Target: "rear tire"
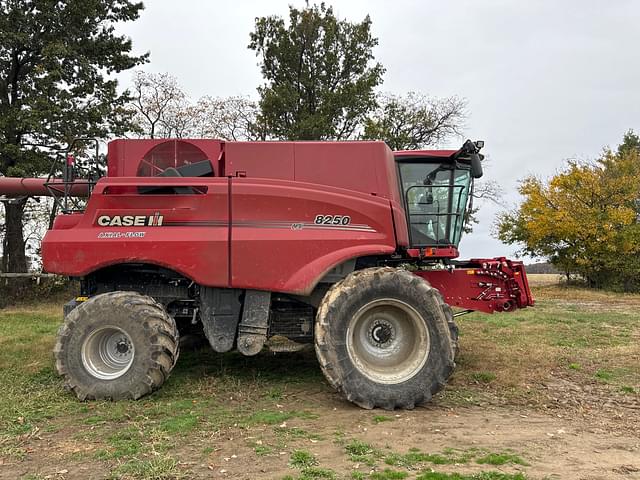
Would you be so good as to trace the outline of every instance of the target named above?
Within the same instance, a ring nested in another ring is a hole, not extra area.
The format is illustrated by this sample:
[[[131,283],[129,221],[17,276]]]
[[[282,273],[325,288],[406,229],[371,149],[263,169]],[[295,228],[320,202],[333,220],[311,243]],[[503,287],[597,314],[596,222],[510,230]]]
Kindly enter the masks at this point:
[[[70,311],[58,333],[54,353],[57,371],[65,379],[65,387],[74,392],[80,400],[93,399],[137,399],[159,388],[168,377],[177,360],[179,352],[179,335],[174,319],[152,298],[133,292],[118,291],[101,294],[91,298]]]
[[[415,406],[429,401],[435,393],[441,389],[454,368],[455,343],[449,323],[452,319],[451,310],[443,301],[441,295],[423,279],[405,270],[383,267],[356,271],[334,285],[325,296],[318,310],[315,328],[316,351],[322,370],[330,384],[344,395],[350,401],[366,409],[378,407],[390,410],[397,408],[411,409]]]

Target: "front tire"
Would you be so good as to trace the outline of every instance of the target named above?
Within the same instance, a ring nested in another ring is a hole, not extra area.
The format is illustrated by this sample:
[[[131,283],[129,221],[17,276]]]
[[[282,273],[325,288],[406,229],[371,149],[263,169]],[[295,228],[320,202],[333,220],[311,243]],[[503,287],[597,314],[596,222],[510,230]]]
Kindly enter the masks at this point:
[[[101,294],[91,298],[70,311],[59,331],[54,351],[57,372],[64,378],[66,387],[74,392],[80,400],[93,399],[137,399],[159,388],[168,377],[177,360],[179,352],[179,336],[174,319],[152,298],[133,292],[118,291]]]
[[[456,344],[449,326],[450,313],[439,292],[421,278],[405,270],[383,267],[356,271],[334,285],[325,296],[318,310],[315,329],[316,352],[323,372],[331,385],[344,394],[349,401],[368,409],[379,407],[390,410],[397,408],[410,409],[431,399],[433,395],[442,388],[453,369]]]

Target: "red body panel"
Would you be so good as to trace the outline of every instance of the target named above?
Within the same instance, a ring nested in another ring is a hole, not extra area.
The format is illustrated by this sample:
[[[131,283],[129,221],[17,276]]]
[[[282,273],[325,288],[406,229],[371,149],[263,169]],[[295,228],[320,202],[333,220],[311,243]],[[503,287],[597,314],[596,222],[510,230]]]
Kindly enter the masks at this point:
[[[148,263],[172,269],[202,285],[276,291],[307,295],[325,273],[346,260],[366,255],[388,255],[397,250],[390,202],[386,199],[347,190],[289,181],[230,178],[108,178],[98,181],[84,215],[69,216],[72,220],[59,223],[47,233],[43,242],[43,260],[47,271],[78,277],[107,266],[122,263]],[[157,213],[163,216],[162,226],[100,226],[97,219],[102,216],[123,215],[150,217]],[[194,186],[207,191],[203,194],[179,195],[137,194],[136,188],[153,186]],[[349,225],[315,225],[317,215],[349,217]]]
[[[381,198],[352,191],[297,182],[270,180],[232,179],[231,285],[237,288],[259,289],[304,294],[309,294],[317,282],[333,267],[349,259],[369,255],[388,255],[396,250],[391,211],[389,201]],[[348,225],[317,225],[315,219],[317,215],[347,216],[351,219]]]
[[[393,152],[382,142],[232,142],[224,144],[224,162],[226,175],[254,178],[289,180],[341,188],[381,197],[401,203]]]
[[[82,276],[104,267],[121,263],[148,263],[172,269],[203,285],[228,286],[228,236],[229,207],[228,202],[229,178],[219,178],[195,179],[191,178],[166,180],[151,178],[105,178],[98,182],[81,219],[73,226],[62,229],[55,228],[48,231],[42,243],[43,266],[47,271],[77,277]],[[115,187],[129,187],[159,185],[203,185],[207,187],[206,194],[190,195],[161,195],[129,193],[108,193]],[[163,226],[99,226],[96,219],[103,215],[131,215],[152,216],[157,212],[164,216]],[[136,237],[141,232],[145,235]]]
[[[156,161],[161,160],[164,167],[177,166],[183,163],[190,163],[207,159],[211,161],[216,175],[220,177],[218,162],[222,149],[223,142],[219,140],[199,139],[154,139],[120,139],[109,142],[107,160],[107,177],[130,177],[141,176],[139,173],[141,166],[145,166]],[[156,171],[155,174],[162,172]]]

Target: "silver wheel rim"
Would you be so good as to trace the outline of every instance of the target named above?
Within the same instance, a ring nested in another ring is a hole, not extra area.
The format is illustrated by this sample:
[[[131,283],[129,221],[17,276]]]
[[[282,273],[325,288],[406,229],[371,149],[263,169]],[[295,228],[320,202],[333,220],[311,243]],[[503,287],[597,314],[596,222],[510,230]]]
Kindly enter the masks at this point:
[[[350,358],[360,373],[377,383],[386,384],[397,384],[410,379],[422,369],[428,359],[430,348],[430,340],[427,326],[421,315],[411,305],[396,299],[384,298],[370,302],[359,309],[350,321],[347,331],[346,347]]]
[[[83,343],[81,351],[82,363],[89,374],[98,379],[105,380],[110,380],[118,378],[126,373],[132,365],[135,355],[135,349],[130,337],[125,331],[118,327],[112,326],[104,326],[94,331],[87,337]]]

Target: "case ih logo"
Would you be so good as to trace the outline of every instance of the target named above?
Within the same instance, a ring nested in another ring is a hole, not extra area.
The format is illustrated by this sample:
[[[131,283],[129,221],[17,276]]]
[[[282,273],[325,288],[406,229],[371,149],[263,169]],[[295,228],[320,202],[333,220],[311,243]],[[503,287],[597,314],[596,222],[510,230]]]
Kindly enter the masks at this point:
[[[99,216],[97,220],[97,224],[104,227],[125,226],[161,226],[163,222],[163,216],[158,211],[153,215],[123,215],[125,216],[117,215],[113,216],[105,215]]]

